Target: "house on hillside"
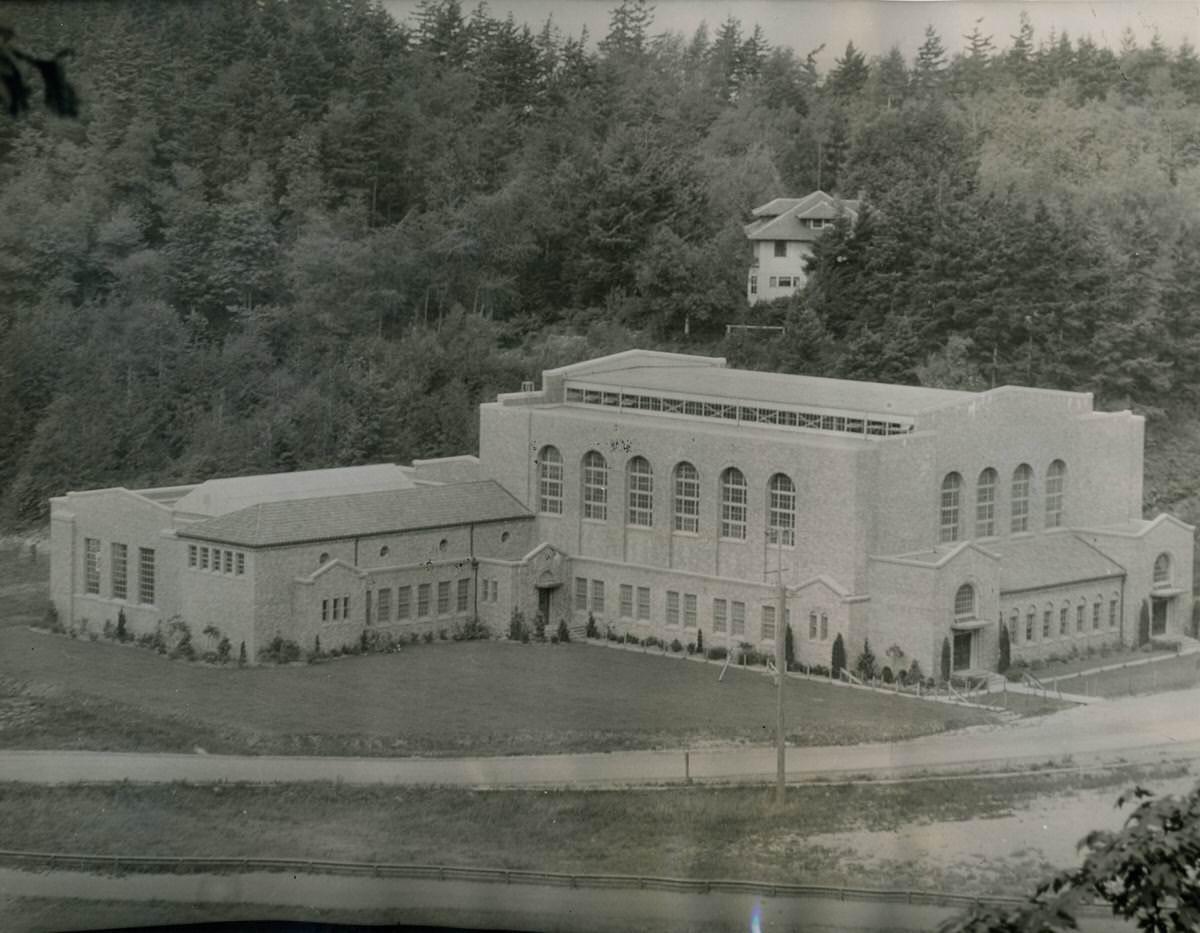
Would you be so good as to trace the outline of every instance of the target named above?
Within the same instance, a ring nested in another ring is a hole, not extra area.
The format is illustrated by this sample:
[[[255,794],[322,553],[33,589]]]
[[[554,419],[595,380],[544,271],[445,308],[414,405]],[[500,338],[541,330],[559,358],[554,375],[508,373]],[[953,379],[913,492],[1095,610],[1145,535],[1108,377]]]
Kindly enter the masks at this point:
[[[959,672],[995,670],[1002,629],[1007,629],[1014,657],[1032,658],[1136,640],[1143,610],[1155,636],[1182,637],[1192,616],[1193,528],[1169,515],[1142,517],[1143,418],[1128,411],[1097,412],[1090,394],[1011,386],[968,392],[735,370],[716,358],[633,350],[543,372],[541,381],[480,406],[480,456],[374,467],[210,481],[191,488],[75,492],[52,500],[52,598],[64,623],[101,625],[123,611],[135,632],[177,615],[198,632],[211,623],[253,653],[279,635],[307,649],[355,642],[367,629],[421,633],[477,617],[501,634],[514,610],[581,632],[590,616],[602,631],[732,648],[744,643],[770,653],[778,624],[790,624],[799,660],[828,666],[834,639],[842,634],[851,662],[867,638],[888,665],[937,672],[945,643]],[[778,617],[777,571],[786,587],[785,613]]]
[[[788,296],[802,287],[806,279],[805,260],[812,255],[812,245],[818,236],[840,216],[847,216],[851,222],[857,219],[860,201],[856,200],[841,200],[819,190],[800,198],[777,198],[752,210],[753,219],[744,229],[753,251],[747,286],[747,297],[750,304]]]

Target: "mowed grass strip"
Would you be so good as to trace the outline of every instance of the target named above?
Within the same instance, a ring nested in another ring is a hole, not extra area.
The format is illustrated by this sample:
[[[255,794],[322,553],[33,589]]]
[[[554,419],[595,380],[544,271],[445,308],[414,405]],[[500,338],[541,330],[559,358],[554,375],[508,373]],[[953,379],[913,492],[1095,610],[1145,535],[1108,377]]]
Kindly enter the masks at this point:
[[[1088,788],[1112,787],[1114,795],[1132,782],[1185,773],[1182,768],[1130,769],[1110,773],[1034,774],[1018,777],[871,785],[789,787],[783,810],[775,808],[770,789],[704,787],[615,791],[473,791],[423,788],[403,789],[312,784],[261,787],[218,785],[51,787],[0,784],[0,824],[6,827],[4,847],[25,850],[169,856],[277,857],[487,867],[579,873],[749,879],[801,883],[886,885],[894,879],[861,877],[808,838],[820,834],[862,830],[893,832],[901,826],[1000,816],[1035,799]]]
[[[1200,683],[1200,655],[1191,655],[1169,657],[1146,664],[1076,677],[1061,681],[1058,686],[1065,692],[1095,696],[1116,697],[1193,688]]]

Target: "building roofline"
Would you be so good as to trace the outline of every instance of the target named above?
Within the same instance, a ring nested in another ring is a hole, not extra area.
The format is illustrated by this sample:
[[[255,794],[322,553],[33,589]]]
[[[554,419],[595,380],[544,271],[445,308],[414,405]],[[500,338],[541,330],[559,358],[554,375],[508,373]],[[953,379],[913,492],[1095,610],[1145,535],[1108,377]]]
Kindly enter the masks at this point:
[[[619,364],[647,365],[656,362],[670,364],[708,364],[720,369],[726,367],[726,358],[639,349],[635,348],[543,371],[543,377],[572,377],[579,373],[609,371],[626,367],[612,365]]]

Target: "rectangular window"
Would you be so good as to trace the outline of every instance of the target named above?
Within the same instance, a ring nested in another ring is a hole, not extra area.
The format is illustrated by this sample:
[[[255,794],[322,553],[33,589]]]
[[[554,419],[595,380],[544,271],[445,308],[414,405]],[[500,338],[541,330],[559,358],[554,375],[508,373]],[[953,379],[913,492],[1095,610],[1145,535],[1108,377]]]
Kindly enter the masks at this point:
[[[200,549],[200,570],[209,570],[209,548],[203,545]]]
[[[587,610],[588,582],[586,578],[578,577],[575,580],[575,611],[583,612]]]
[[[1025,629],[1025,641],[1030,643],[1034,638],[1034,625],[1035,615],[1032,611],[1027,613]]]
[[[1084,631],[1085,625],[1085,613],[1086,607],[1083,603],[1077,606],[1076,631],[1080,632]]]
[[[637,587],[636,598],[637,596],[636,613],[636,618],[640,621],[647,621],[651,618],[650,606],[651,602],[650,597],[650,589],[647,587]]]
[[[383,588],[377,591],[377,616],[379,624],[385,624],[391,621],[391,598],[392,592],[390,588]]]
[[[127,545],[113,542],[111,546],[110,560],[111,564],[111,596],[115,599],[127,599]]]
[[[411,617],[412,609],[412,586],[399,586],[396,591],[396,616],[397,620],[406,620]]]
[[[816,641],[818,637],[818,620],[817,613],[813,612],[810,612],[809,619],[809,637],[810,641]]]
[[[189,568],[196,568],[198,564],[198,547],[195,545],[188,545],[188,564]]]
[[[684,628],[696,628],[698,623],[697,614],[697,598],[695,594],[684,594]]]
[[[1093,623],[1092,627],[1094,631],[1101,629],[1101,621],[1102,603],[1098,601],[1093,604]]]
[[[149,605],[155,603],[155,550],[148,548],[139,548],[139,587],[138,591],[140,603]]]
[[[776,636],[776,607],[769,605],[762,605],[761,628],[761,640],[773,640]]]
[[[470,582],[469,578],[462,578],[457,581],[456,602],[456,611],[460,613],[468,611],[469,603],[469,586]]]
[[[323,598],[321,604],[321,620],[324,622],[329,620],[329,598]]]
[[[239,551],[236,555],[236,575],[244,575],[245,569],[245,554]]]
[[[342,615],[343,619],[348,620],[350,617],[350,596],[344,596],[341,598],[342,606]]]
[[[368,589],[365,593],[365,602],[364,606],[365,620],[365,624],[369,626],[372,624],[372,591]]]
[[[432,587],[430,583],[422,583],[418,585],[417,596],[417,618],[424,618],[430,616]]]
[[[666,596],[666,624],[669,626],[678,626],[680,621],[680,604],[679,593],[674,591],[667,591]]]
[[[727,624],[727,603],[725,599],[718,598],[714,598],[713,603],[713,632],[725,632]]]
[[[774,243],[774,256],[778,258],[783,258],[787,256],[787,241],[783,240],[776,240]]]
[[[1118,601],[1114,599],[1109,602],[1109,627],[1113,629],[1117,628],[1117,619]]]
[[[100,589],[100,540],[93,538],[84,538],[85,593],[99,595]]]
[[[591,583],[591,608],[594,613],[603,613],[605,610],[605,585],[603,580],[593,580]]]
[[[229,550],[224,550],[224,572],[227,574],[233,574],[233,552]]]
[[[437,615],[446,615],[450,613],[450,581],[439,581],[437,585]]]
[[[1046,609],[1043,614],[1042,637],[1044,639],[1049,639],[1052,635],[1052,610]]]
[[[751,275],[749,279],[749,294],[756,295],[758,290],[757,285],[758,280],[756,275]]]
[[[828,630],[828,615],[825,613],[821,613],[820,620],[820,639],[823,641],[828,640],[829,635]]]
[[[774,288],[778,286],[778,276],[769,276],[769,287]]]
[[[1069,634],[1069,622],[1068,607],[1061,607],[1059,614],[1059,632],[1060,636],[1065,636]]]
[[[745,630],[745,602],[733,601],[731,605],[731,634],[738,635],[744,634]]]
[[[334,597],[332,600],[332,612],[331,619],[335,621],[340,620],[340,598]]]
[[[221,557],[222,553],[221,549],[214,548],[212,551],[212,571],[215,573],[221,573]]]
[[[633,618],[633,585],[621,584],[619,592],[619,609],[621,618]]]

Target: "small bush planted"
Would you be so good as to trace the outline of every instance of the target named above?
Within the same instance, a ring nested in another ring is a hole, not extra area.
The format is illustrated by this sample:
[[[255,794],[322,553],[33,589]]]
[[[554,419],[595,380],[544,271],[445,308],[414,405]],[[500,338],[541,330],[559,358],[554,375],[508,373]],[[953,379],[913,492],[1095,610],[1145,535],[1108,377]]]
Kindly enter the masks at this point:
[[[677,653],[682,652],[683,648],[683,644],[677,638],[672,640],[670,644],[670,651]]]
[[[593,614],[589,612],[585,632],[586,639],[595,639],[599,637],[599,634],[595,619]]]
[[[556,632],[556,640],[562,643],[566,643],[570,641],[570,634],[564,618],[559,620]]]
[[[718,646],[708,649],[707,656],[710,660],[724,660],[727,656],[727,649],[722,646]]]

